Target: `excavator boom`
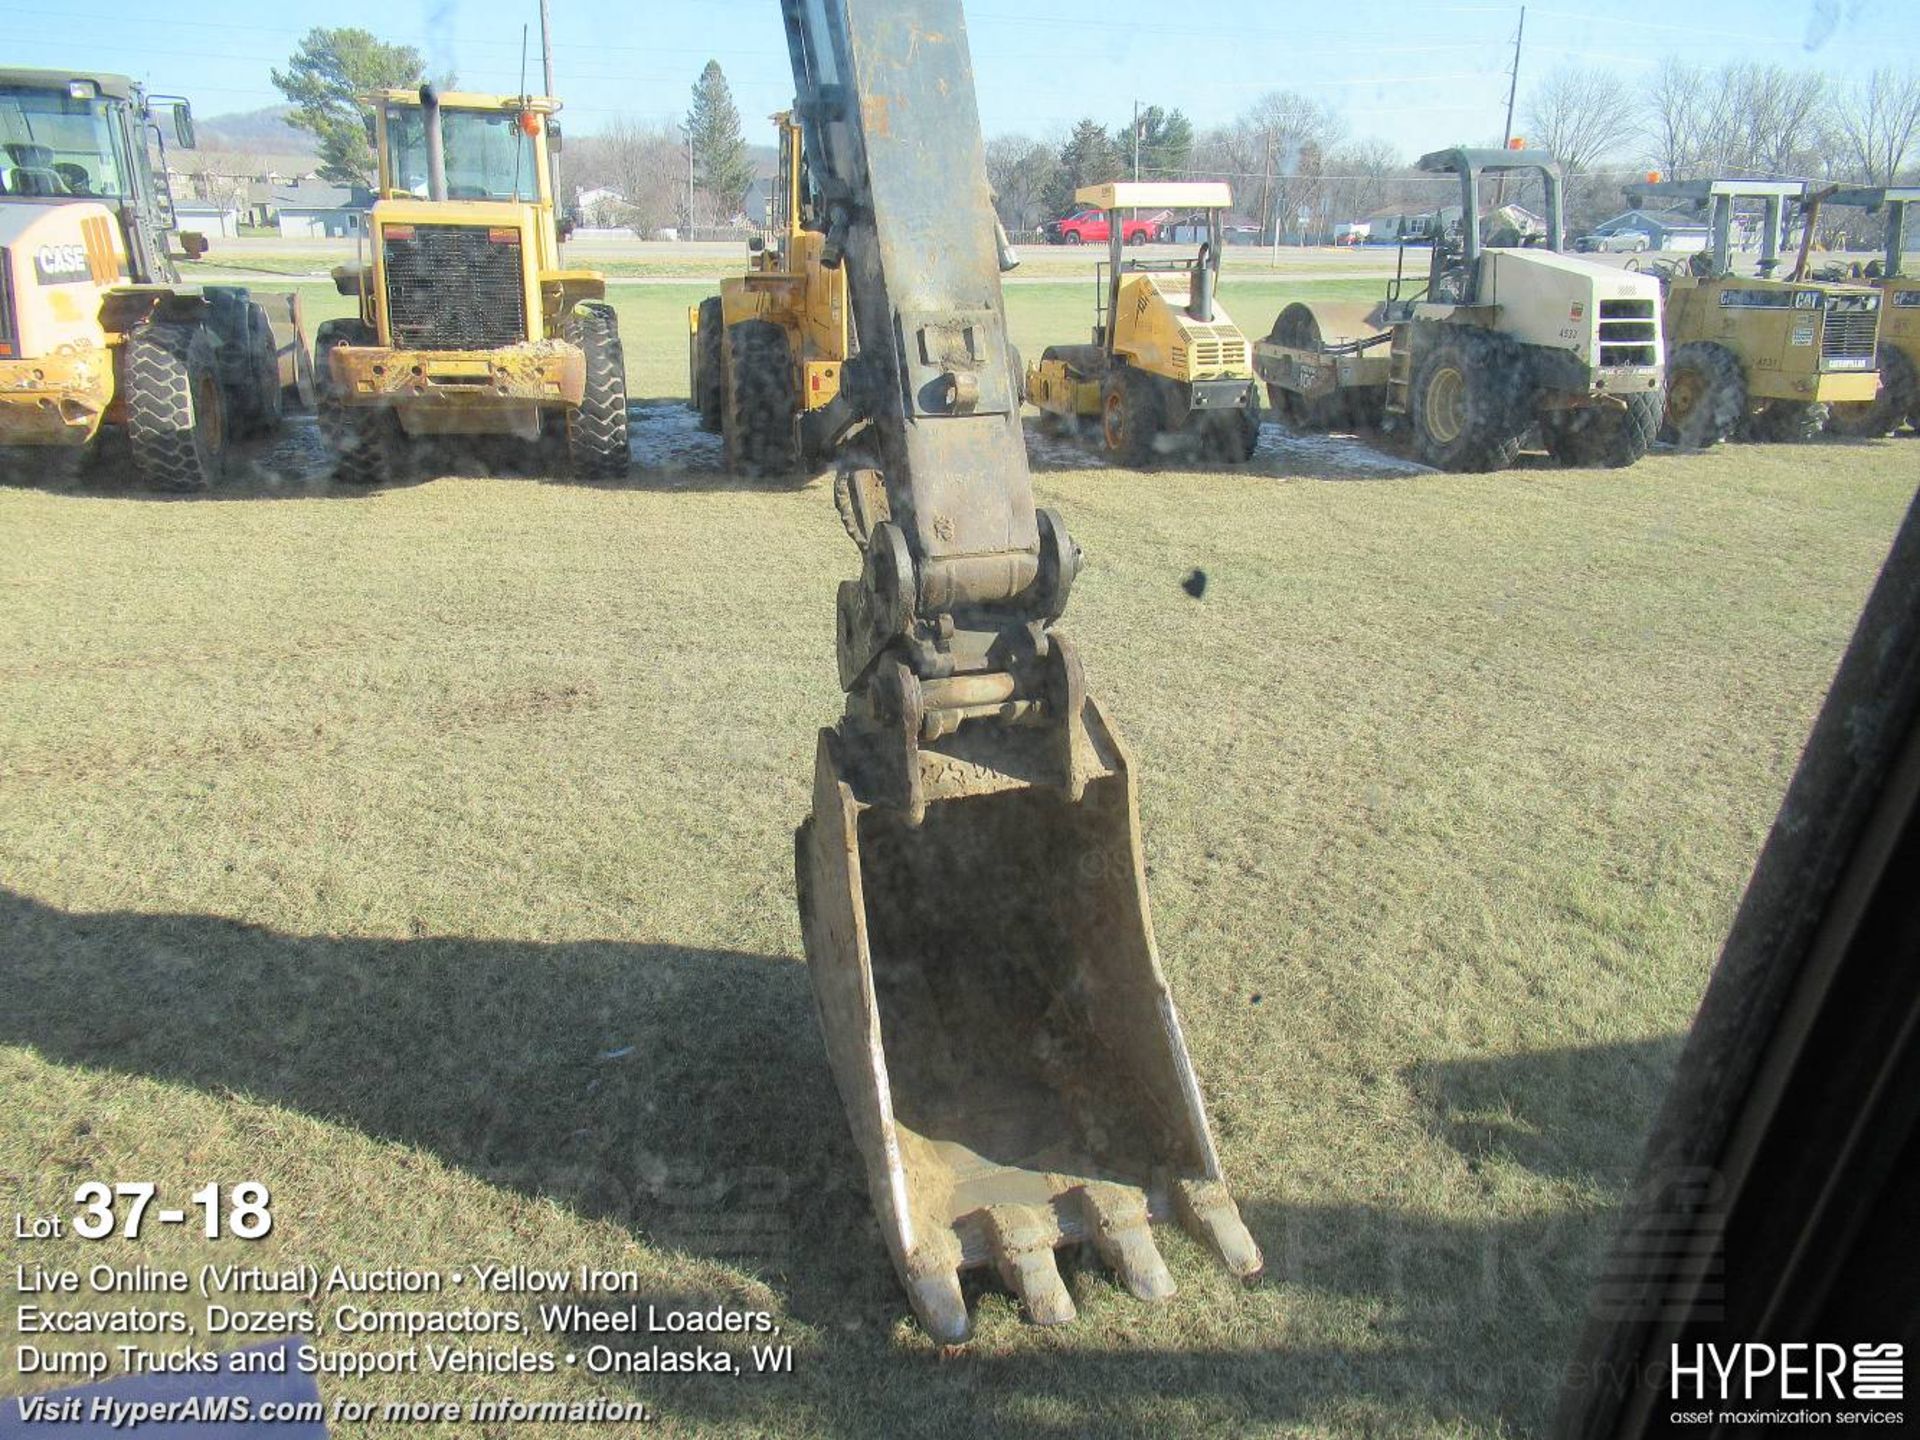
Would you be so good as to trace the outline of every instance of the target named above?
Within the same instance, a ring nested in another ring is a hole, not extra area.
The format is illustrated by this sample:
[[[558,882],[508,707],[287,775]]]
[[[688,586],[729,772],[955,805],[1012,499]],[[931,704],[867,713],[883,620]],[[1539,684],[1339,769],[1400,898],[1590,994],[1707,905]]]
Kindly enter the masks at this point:
[[[1240,1276],[1256,1275],[1263,1262],[1228,1193],[1152,934],[1132,770],[1123,742],[1087,688],[1072,645],[1056,630],[1081,560],[1059,517],[1034,506],[999,276],[1001,268],[960,0],[782,0],[800,117],[824,218],[826,260],[844,266],[860,352],[846,366],[837,499],[864,557],[860,577],[840,585],[835,638],[846,711],[819,739],[812,813],[796,834],[797,885],[809,967],[828,1052],[890,1252],[921,1322],[941,1342],[963,1341],[971,1330],[958,1272],[990,1264],[1041,1324],[1074,1315],[1052,1253],[1086,1241],[1137,1296],[1164,1299],[1174,1285],[1148,1231],[1151,1220],[1178,1219]]]

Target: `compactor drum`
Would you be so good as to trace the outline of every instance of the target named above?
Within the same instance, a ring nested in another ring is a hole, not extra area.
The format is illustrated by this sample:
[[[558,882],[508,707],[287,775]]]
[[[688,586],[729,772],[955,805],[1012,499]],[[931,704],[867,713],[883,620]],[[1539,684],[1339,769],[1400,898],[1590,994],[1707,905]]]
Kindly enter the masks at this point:
[[[1174,1291],[1149,1225],[1174,1218],[1206,1242],[1236,1275],[1257,1274],[1262,1260],[1228,1193],[1152,935],[1133,776],[1125,747],[1088,689],[1073,646],[1055,630],[1081,561],[1058,516],[1033,507],[964,27],[958,0],[782,0],[811,172],[821,191],[826,255],[842,264],[861,345],[841,388],[859,412],[837,481],[841,511],[864,554],[861,576],[840,586],[836,645],[846,713],[818,738],[812,813],[796,834],[797,887],[808,961],[827,1050],[890,1254],[926,1330],[949,1344],[970,1334],[960,1272],[990,1265],[1039,1324],[1070,1320],[1075,1310],[1053,1259],[1056,1247],[1087,1241],[1136,1296],[1158,1301]]]

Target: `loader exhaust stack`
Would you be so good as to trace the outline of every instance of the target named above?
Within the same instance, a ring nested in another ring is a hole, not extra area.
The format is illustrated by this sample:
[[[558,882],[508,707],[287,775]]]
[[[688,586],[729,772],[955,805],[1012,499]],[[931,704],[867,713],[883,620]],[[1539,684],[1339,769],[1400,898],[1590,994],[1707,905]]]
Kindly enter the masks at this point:
[[[846,369],[871,425],[858,456],[842,456],[843,517],[865,554],[860,578],[841,584],[835,635],[846,712],[819,735],[811,813],[796,833],[796,883],[808,965],[825,1043],[888,1250],[920,1321],[939,1342],[958,1343],[971,1332],[960,1273],[990,1266],[1038,1324],[1070,1321],[1075,1309],[1052,1256],[1056,1247],[1087,1242],[1135,1296],[1162,1301],[1175,1288],[1149,1225],[1174,1220],[1203,1240],[1234,1275],[1257,1275],[1262,1259],[1225,1186],[1197,1082],[1153,941],[1132,769],[1124,746],[1087,686],[1070,642],[1056,630],[1081,560],[1058,517],[1034,507],[999,279],[1005,248],[992,218],[959,0],[782,0],[809,165],[837,215],[861,353]]]
[[[431,202],[445,202],[449,198],[444,151],[444,133],[438,92],[430,81],[422,84],[419,91],[424,129],[427,170],[428,197]]]

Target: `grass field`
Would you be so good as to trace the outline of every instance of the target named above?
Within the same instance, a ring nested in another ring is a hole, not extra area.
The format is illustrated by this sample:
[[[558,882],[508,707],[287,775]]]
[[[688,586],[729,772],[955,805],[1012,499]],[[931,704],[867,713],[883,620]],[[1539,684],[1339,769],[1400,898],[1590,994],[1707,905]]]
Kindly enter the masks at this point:
[[[1517,1435],[1542,1427],[1623,1182],[1811,718],[1916,480],[1916,440],[1657,455],[1628,471],[1432,475],[1273,427],[1248,470],[1133,473],[1042,450],[1035,483],[1088,550],[1068,625],[1137,757],[1156,931],[1240,1203],[1270,1262],[1266,1281],[1243,1291],[1178,1234],[1162,1241],[1182,1293],[1148,1309],[1091,1268],[1072,1275],[1080,1323],[1039,1332],[989,1289],[970,1351],[942,1361],[910,1323],[871,1217],[811,1014],[791,887],[791,829],[806,808],[815,727],[835,716],[831,599],[855,562],[825,489],[755,490],[724,477],[704,436],[620,486],[446,476],[376,494],[244,483],[199,502],[78,485],[0,487],[0,1176],[8,1210],[62,1212],[82,1179],[153,1180],[175,1198],[209,1180],[271,1184],[275,1233],[255,1247],[159,1229],[141,1241],[19,1246],[42,1264],[197,1265],[203,1260],[452,1268],[483,1260],[637,1270],[647,1298],[769,1306],[798,1350],[791,1378],[329,1379],[329,1397],[647,1396],[666,1436]],[[635,396],[680,395],[688,285],[618,293]],[[1016,339],[1030,353],[1087,325],[1081,286],[1010,291]],[[1261,330],[1273,295],[1236,280],[1224,298]],[[532,1317],[530,1299],[473,1295],[469,1302]],[[382,1341],[326,1335],[327,1351],[381,1349]],[[1179,587],[1195,566],[1212,581],[1200,602]]]

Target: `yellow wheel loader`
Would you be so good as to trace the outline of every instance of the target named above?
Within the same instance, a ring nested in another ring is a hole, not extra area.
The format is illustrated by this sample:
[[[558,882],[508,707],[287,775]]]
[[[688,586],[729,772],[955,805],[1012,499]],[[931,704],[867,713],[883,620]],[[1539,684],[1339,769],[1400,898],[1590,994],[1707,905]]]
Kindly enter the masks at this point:
[[[1903,424],[1920,431],[1920,273],[1909,272],[1905,254],[1912,206],[1920,202],[1920,186],[1900,187],[1842,187],[1825,200],[1826,205],[1859,209],[1880,219],[1884,227],[1884,258],[1868,264],[1862,281],[1879,292],[1881,301],[1876,358],[1879,386],[1872,400],[1832,402],[1827,428],[1852,438],[1890,435]]]
[[[162,115],[181,149],[194,146],[191,112],[182,98],[153,96],[122,75],[0,68],[0,445],[85,453],[110,429],[124,434],[136,477],[153,488],[189,491],[211,487],[225,466],[231,440],[277,429],[286,404],[312,400],[312,381],[298,298],[291,293],[262,294],[241,286],[184,286],[166,241],[176,222],[165,175]],[[182,236],[183,246],[205,249],[200,236]]]
[[[1232,205],[1229,186],[1215,182],[1119,182],[1079,188],[1076,203],[1106,212],[1110,258],[1096,268],[1095,318],[1091,345],[1049,346],[1025,377],[1025,398],[1056,423],[1096,422],[1106,451],[1122,464],[1138,467],[1175,448],[1230,463],[1244,463],[1256,452],[1261,424],[1260,400],[1246,340],[1216,298],[1222,240],[1221,214]],[[1133,258],[1124,251],[1125,213],[1138,209],[1173,209],[1204,235],[1193,259],[1171,261]]]
[[[365,231],[371,257],[334,269],[336,288],[358,300],[359,317],[323,323],[315,339],[321,427],[335,454],[339,479],[377,485],[393,477],[403,436],[502,435],[532,441],[559,431],[574,473],[595,479],[621,476],[629,461],[629,426],[622,346],[602,274],[561,266],[549,156],[559,102],[548,97],[453,93],[441,96],[430,83],[417,91],[387,90],[372,97],[380,190]]]
[[[1276,409],[1296,428],[1372,427],[1408,435],[1416,458],[1448,471],[1490,471],[1508,467],[1535,430],[1552,457],[1568,466],[1620,467],[1640,460],[1653,441],[1661,412],[1660,288],[1657,281],[1564,252],[1563,180],[1556,160],[1540,151],[1453,148],[1424,155],[1419,170],[1458,179],[1461,224],[1433,233],[1426,283],[1405,294],[1406,241],[1402,239],[1399,269],[1382,304],[1295,302],[1281,311],[1268,337],[1254,346],[1254,363]],[[1539,177],[1547,213],[1540,245],[1525,245],[1517,225],[1482,216],[1482,179],[1516,172]],[[1481,234],[1488,222],[1507,244],[1488,243]]]
[[[960,0],[782,0],[809,168],[819,188],[827,254],[842,259],[859,347],[841,389],[866,431],[844,454],[835,489],[864,562],[839,589],[835,635],[845,712],[818,736],[811,815],[796,832],[797,891],[808,965],[829,1061],[861,1155],[884,1242],[918,1316],[935,1340],[957,1344],[971,1331],[961,1272],[989,1267],[1040,1324],[1071,1320],[1075,1308],[1054,1261],[1056,1247],[1087,1244],[1136,1296],[1164,1301],[1175,1285],[1149,1231],[1153,1221],[1177,1220],[1241,1277],[1259,1273],[1262,1258],[1228,1191],[1151,927],[1132,759],[1058,626],[1082,560],[1060,517],[1034,506]]]
[[[1830,405],[1872,402],[1879,387],[1876,358],[1880,295],[1866,286],[1812,281],[1805,276],[1805,246],[1791,274],[1778,276],[1787,209],[1807,199],[1807,185],[1800,180],[1703,179],[1627,186],[1628,204],[1691,208],[1708,214],[1711,247],[1682,261],[1667,260],[1654,268],[1663,285],[1668,382],[1662,437],[1685,449],[1705,448],[1731,438],[1764,441],[1797,441],[1815,438],[1826,425]],[[1739,221],[1758,243],[1757,275],[1736,274],[1735,225]],[[1738,214],[1741,201],[1761,204],[1758,216]]]
[[[827,236],[814,211],[819,200],[808,178],[800,121],[789,111],[773,117],[778,137],[778,163],[768,228],[772,242],[755,235],[748,273],[723,280],[720,293],[689,309],[689,394],[704,429],[722,434],[730,470],[756,477],[780,477],[817,464],[833,452],[842,370],[851,352],[844,271],[826,247]]]

